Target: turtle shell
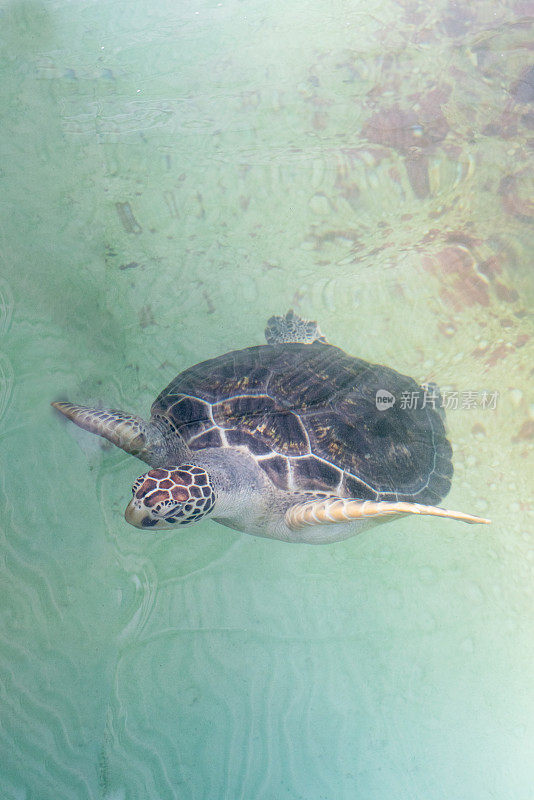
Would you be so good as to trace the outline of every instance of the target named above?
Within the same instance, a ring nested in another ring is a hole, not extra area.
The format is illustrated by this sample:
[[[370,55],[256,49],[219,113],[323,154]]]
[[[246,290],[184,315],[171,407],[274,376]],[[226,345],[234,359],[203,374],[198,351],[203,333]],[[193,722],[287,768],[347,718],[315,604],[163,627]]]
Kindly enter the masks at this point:
[[[192,451],[214,447],[246,448],[276,487],[283,490],[323,492],[356,499],[403,500],[425,503],[438,503],[449,491],[452,476],[451,447],[446,437],[437,389],[432,402],[424,402],[421,387],[412,379],[384,366],[372,364],[350,356],[337,347],[316,341],[312,344],[291,343],[256,346],[232,352],[196,365],[179,374],[159,396],[152,407],[152,416],[169,418]],[[377,406],[377,394],[385,391],[390,400],[385,410]]]

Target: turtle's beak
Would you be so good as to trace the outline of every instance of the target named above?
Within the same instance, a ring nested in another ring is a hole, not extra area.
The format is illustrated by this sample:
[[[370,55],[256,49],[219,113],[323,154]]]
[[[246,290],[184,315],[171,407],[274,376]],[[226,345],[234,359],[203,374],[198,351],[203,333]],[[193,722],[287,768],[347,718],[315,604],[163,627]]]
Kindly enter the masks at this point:
[[[125,518],[127,522],[135,527],[146,531],[156,529],[173,529],[172,525],[168,523],[162,518],[155,518],[147,512],[148,511],[133,498],[128,505],[125,511]]]
[[[125,518],[128,523],[138,528],[146,530],[156,525],[157,521],[150,518],[146,511],[139,507],[132,498],[125,511]]]

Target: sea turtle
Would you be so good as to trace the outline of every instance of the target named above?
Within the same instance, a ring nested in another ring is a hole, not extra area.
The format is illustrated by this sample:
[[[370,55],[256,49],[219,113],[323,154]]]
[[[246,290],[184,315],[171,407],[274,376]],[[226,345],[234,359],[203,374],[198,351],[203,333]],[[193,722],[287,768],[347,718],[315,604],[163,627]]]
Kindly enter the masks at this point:
[[[171,529],[208,517],[226,526],[255,535],[293,542],[324,543],[347,538],[374,524],[407,514],[427,514],[475,523],[488,520],[434,506],[449,492],[453,471],[450,445],[446,437],[439,392],[434,384],[425,391],[412,379],[389,368],[352,357],[327,342],[315,322],[305,321],[290,310],[285,316],[270,318],[265,332],[267,344],[234,351],[196,365],[179,374],[155,400],[149,421],[119,411],[105,411],[58,401],[53,406],[82,428],[99,434],[152,467],[133,484],[133,497],[125,511],[126,521],[143,530]]]

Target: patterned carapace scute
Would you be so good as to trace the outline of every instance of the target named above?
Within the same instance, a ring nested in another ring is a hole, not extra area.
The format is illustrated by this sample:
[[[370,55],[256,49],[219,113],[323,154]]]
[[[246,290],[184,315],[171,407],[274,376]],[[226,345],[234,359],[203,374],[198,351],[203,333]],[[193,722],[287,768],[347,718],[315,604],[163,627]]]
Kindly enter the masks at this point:
[[[452,476],[451,447],[446,437],[438,395],[436,404],[406,403],[406,397],[422,393],[421,387],[412,379],[389,368],[351,357],[338,348],[321,342],[310,344],[261,345],[229,353],[186,369],[159,395],[152,408],[153,415],[169,417],[192,451],[210,447],[245,447],[277,487],[285,490],[324,492],[360,499],[407,500],[424,503],[437,503],[449,492]],[[376,394],[384,390],[396,399],[387,410],[377,409]]]

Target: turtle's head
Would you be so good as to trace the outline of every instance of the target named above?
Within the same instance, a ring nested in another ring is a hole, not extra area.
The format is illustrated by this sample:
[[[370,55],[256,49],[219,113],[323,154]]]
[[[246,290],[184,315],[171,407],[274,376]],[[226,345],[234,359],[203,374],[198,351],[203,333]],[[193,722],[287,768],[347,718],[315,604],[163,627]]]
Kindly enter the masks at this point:
[[[215,502],[215,494],[208,473],[200,467],[187,464],[177,467],[153,469],[136,480],[132,487],[133,497],[126,510],[125,517],[128,522],[136,527],[147,530],[156,529],[169,529],[194,522],[209,514]]]

